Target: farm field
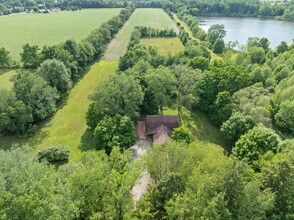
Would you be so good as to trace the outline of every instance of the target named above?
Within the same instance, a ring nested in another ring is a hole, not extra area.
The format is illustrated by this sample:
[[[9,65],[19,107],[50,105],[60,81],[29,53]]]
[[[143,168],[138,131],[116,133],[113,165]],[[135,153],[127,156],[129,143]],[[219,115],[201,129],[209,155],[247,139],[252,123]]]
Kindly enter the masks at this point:
[[[16,71],[15,70],[5,71],[0,70],[0,90],[3,89],[10,89],[12,85],[12,83],[11,79],[16,73]]]
[[[184,50],[185,48],[181,42],[179,38],[175,37],[176,38],[148,38],[142,39],[139,41],[143,44],[154,47],[158,50],[159,54],[164,55],[168,55],[169,53],[173,55],[180,51]]]
[[[99,27],[103,23],[107,21],[114,16],[118,14],[121,9],[117,8],[113,9],[87,9],[79,11],[70,11],[46,14],[20,14],[8,16],[0,16],[0,37],[1,47],[5,47],[11,54],[14,59],[20,60],[20,53],[22,50],[22,46],[27,43],[37,45],[41,47],[45,45],[54,45],[71,38],[79,41],[84,38],[93,30]]]
[[[136,9],[130,18],[124,26],[119,32],[116,37],[109,45],[108,49],[105,54],[104,58],[107,60],[115,60],[122,56],[127,50],[127,48],[131,34],[133,31],[135,26],[150,26],[154,28],[161,29],[171,28],[178,32],[178,29],[176,25],[165,12],[161,9],[154,9],[146,8],[142,9]]]

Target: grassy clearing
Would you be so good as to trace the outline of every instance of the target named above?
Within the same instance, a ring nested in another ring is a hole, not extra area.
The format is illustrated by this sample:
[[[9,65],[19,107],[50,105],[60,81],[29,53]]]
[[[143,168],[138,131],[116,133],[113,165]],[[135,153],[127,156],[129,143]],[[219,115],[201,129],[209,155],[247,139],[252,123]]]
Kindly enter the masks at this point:
[[[127,50],[127,48],[131,34],[133,31],[135,26],[149,26],[160,29],[172,28],[178,32],[176,25],[165,12],[161,9],[154,9],[146,8],[142,9],[136,9],[130,18],[119,32],[116,37],[109,45],[108,49],[105,54],[104,59],[109,60],[116,60],[120,58]]]
[[[26,144],[39,148],[57,144],[62,144],[67,146],[71,149],[70,160],[79,159],[81,152],[79,148],[82,136],[85,132],[87,128],[85,117],[87,111],[90,103],[88,96],[93,93],[93,92],[99,83],[107,79],[114,74],[119,62],[100,61],[91,66],[89,72],[84,77],[71,91],[67,101],[48,122],[44,122],[44,124],[33,138],[29,140],[22,139],[18,139],[15,137],[0,137],[0,147],[6,149],[10,147],[12,143]]]
[[[16,71],[15,70],[11,70],[3,71],[5,70],[0,70],[0,90],[3,89],[9,89],[11,88],[13,83],[12,82],[11,80],[12,78],[16,73]]]
[[[185,48],[181,42],[179,38],[175,37],[176,38],[151,38],[141,39],[140,43],[157,48],[159,54],[164,55],[172,54],[173,55],[180,51],[183,51]]]
[[[212,143],[220,146],[226,150],[226,151],[230,152],[229,146],[224,137],[217,126],[214,125],[208,117],[206,113],[199,111],[200,110],[188,111],[189,110],[183,108],[180,116],[182,125],[188,127],[190,131],[193,138],[194,139],[198,140]],[[168,108],[163,111],[164,116],[165,115],[174,115],[178,114],[177,110]]]
[[[193,112],[191,112],[185,109],[183,111],[182,109],[181,119],[182,124],[186,126],[191,130],[192,136],[196,137],[198,140],[210,142],[221,146],[226,150],[229,152],[228,144],[225,140],[224,137],[220,131],[218,127],[213,124],[205,113],[198,110],[194,110]]]
[[[17,14],[9,16],[0,16],[0,38],[1,46],[6,48],[11,54],[13,58],[19,60],[20,58],[19,54],[22,50],[22,46],[26,43],[34,44],[40,46],[57,44],[72,38],[76,40],[80,40],[86,37],[94,29],[98,28],[102,23],[107,21],[114,16],[119,14],[120,9],[87,9],[79,11],[70,11],[46,14]]]

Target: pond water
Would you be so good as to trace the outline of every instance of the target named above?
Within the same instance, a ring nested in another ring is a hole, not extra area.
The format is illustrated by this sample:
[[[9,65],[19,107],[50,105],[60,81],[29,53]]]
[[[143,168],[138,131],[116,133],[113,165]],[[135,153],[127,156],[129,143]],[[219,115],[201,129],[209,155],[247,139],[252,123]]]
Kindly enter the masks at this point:
[[[253,18],[219,17],[199,17],[199,24],[206,32],[210,26],[214,24],[223,24],[227,32],[225,39],[225,42],[234,41],[238,41],[242,45],[246,45],[248,37],[264,37],[268,38],[271,43],[269,47],[274,48],[282,41],[286,41],[288,44],[292,44],[294,37],[294,22],[290,22],[271,20],[267,19]]]

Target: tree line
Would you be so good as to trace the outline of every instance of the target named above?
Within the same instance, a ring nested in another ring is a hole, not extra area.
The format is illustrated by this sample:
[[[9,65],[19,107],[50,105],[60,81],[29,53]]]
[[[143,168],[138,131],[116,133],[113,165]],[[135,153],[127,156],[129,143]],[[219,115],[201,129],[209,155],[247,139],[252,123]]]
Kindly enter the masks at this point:
[[[44,46],[40,52],[38,46],[27,44],[23,46],[23,51],[21,54],[21,60],[25,69],[21,71],[14,77],[12,91],[5,90],[0,92],[1,107],[0,112],[0,133],[12,135],[16,134],[21,135],[30,135],[36,130],[36,126],[45,119],[51,116],[67,95],[74,83],[78,81],[83,75],[86,67],[93,61],[99,59],[103,54],[109,42],[122,26],[128,19],[134,10],[133,6],[129,6],[122,10],[119,15],[114,17],[107,22],[102,24],[100,28],[95,30],[85,39],[78,43],[73,40],[68,40],[61,44],[54,46]]]

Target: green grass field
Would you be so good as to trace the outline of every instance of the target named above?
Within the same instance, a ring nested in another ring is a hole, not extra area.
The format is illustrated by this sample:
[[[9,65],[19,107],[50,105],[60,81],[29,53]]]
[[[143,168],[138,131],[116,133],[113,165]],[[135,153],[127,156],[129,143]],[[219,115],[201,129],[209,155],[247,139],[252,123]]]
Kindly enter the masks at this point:
[[[150,38],[142,39],[139,41],[143,44],[157,48],[159,54],[164,55],[168,55],[169,53],[173,55],[180,51],[184,50],[185,48],[181,42],[179,38],[175,37],[176,38]]]
[[[16,74],[16,71],[14,70],[4,71],[6,70],[0,70],[0,90],[3,89],[10,89],[12,85],[12,80],[11,82],[12,77]]]
[[[136,9],[130,18],[119,32],[114,40],[110,44],[106,53],[104,57],[107,60],[116,60],[120,58],[127,50],[127,48],[131,34],[133,31],[135,26],[149,26],[160,29],[172,28],[178,32],[176,25],[165,12],[161,9],[154,9],[146,8],[140,9]]]
[[[22,50],[22,46],[27,43],[34,44],[41,47],[45,45],[54,45],[62,42],[68,39],[72,38],[76,40],[80,40],[84,38],[93,30],[99,27],[102,23],[107,21],[114,16],[119,14],[120,8],[114,9],[87,9],[79,11],[64,11],[56,13],[44,14],[15,14],[8,16],[0,16],[0,42],[1,47],[5,47],[11,54],[13,58],[19,60],[20,58],[19,54]]]

